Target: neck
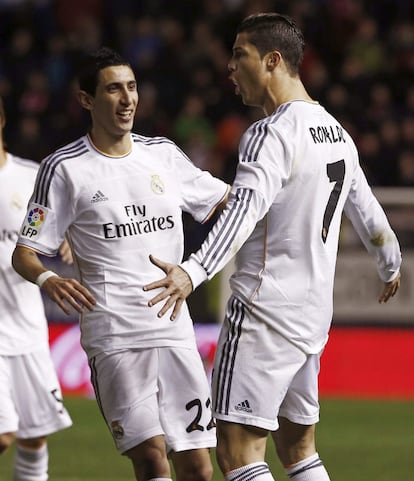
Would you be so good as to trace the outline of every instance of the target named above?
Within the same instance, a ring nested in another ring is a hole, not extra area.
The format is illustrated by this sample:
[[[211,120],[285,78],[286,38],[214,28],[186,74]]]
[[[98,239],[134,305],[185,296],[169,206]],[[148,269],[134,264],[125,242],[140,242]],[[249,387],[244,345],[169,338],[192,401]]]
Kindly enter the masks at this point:
[[[127,155],[131,150],[131,139],[130,134],[112,138],[102,138],[101,136],[97,136],[93,129],[88,135],[91,142],[96,149],[102,153],[109,156],[120,157]]]
[[[297,100],[302,100],[310,102],[314,102],[307,92],[299,77],[291,78],[286,82],[278,85],[278,88],[271,90],[263,108],[266,115],[271,115],[280,105]]]
[[[0,141],[0,168],[4,167],[7,161],[7,153],[4,147],[3,142]]]

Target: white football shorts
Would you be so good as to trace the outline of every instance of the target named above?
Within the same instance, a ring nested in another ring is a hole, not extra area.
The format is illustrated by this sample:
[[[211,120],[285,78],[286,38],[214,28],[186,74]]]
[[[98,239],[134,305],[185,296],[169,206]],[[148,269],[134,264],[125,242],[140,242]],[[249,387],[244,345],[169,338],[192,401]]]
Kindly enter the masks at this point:
[[[212,420],[211,409],[211,394],[204,367],[197,349],[170,347],[117,351],[110,353],[102,353],[90,359],[91,375],[97,401],[119,452],[123,453],[155,435],[164,435],[167,448],[176,452],[193,449],[215,447],[216,443],[215,424]]]
[[[60,386],[48,347],[25,355],[9,356],[0,356],[0,433],[14,432],[19,439],[29,439],[48,435],[73,425],[71,419],[63,404]]]
[[[307,355],[286,339],[257,319],[238,299],[232,297],[228,304],[226,315],[220,334],[216,352],[212,380],[213,415],[216,419],[259,427],[271,431],[278,429],[278,416],[282,416],[297,424],[310,425],[319,421],[318,378],[320,364],[320,354]]]

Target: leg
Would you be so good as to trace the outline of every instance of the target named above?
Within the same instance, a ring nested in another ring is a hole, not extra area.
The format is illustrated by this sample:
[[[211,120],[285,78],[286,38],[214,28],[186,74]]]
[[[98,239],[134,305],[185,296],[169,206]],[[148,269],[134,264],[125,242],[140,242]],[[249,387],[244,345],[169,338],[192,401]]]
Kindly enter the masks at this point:
[[[279,429],[272,433],[278,455],[286,470],[286,474],[295,481],[329,481],[330,479],[322,462],[320,459],[315,447],[315,425],[302,425],[294,423],[283,417],[279,417]]]
[[[0,434],[0,454],[1,454],[7,450],[14,441],[15,439],[15,433],[11,432],[6,433]]]
[[[314,433],[315,433],[315,425],[306,426],[294,423],[283,417],[279,417],[279,429],[271,434],[276,446],[277,453],[283,465],[288,466],[298,462],[316,453]]]
[[[164,430],[166,443],[170,458],[173,464],[177,481],[211,481],[213,471],[209,449],[216,446],[216,434],[215,425],[212,419],[210,393],[209,385],[205,375],[204,367],[197,349],[163,348],[160,353],[159,399],[160,405],[160,418]]]
[[[264,462],[268,431],[257,427],[239,424],[217,420],[217,446],[216,455],[219,466],[226,480],[231,481],[235,481],[245,479],[261,481],[272,481],[273,479],[267,464]]]
[[[209,481],[212,479],[213,471],[209,449],[205,448],[195,449],[171,453],[170,457],[174,467],[177,481]]]
[[[130,458],[132,462],[136,479],[140,481],[145,481],[154,478],[171,478],[170,467],[166,452],[165,445],[164,436],[154,436],[131,449],[123,453]]]
[[[16,451],[14,463],[14,470],[13,479],[16,481],[31,479],[35,479],[39,481],[47,481],[48,477],[48,464],[49,458],[48,454],[47,441],[46,437],[41,437],[26,439],[16,439]]]

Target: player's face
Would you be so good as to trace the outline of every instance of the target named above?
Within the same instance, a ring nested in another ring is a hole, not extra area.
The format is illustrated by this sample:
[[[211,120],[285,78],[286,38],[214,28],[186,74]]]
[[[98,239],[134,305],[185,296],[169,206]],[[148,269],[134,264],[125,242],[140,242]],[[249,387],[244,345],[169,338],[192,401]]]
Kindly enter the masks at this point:
[[[93,130],[113,136],[123,136],[132,130],[136,108],[138,103],[137,83],[133,72],[128,66],[123,65],[104,68],[100,71],[95,96],[91,99],[92,105],[91,112],[93,124]]]
[[[264,59],[261,59],[258,51],[255,46],[248,41],[248,34],[244,32],[238,34],[233,46],[233,54],[228,65],[230,73],[229,78],[235,85],[235,94],[241,95],[243,103],[250,106],[264,106],[266,87],[268,79],[268,73]]]

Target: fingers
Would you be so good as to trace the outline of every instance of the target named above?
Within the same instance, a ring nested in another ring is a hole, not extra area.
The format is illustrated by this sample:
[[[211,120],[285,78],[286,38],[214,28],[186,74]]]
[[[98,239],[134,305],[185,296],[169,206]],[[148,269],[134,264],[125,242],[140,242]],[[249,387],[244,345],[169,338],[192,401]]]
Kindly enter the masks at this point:
[[[67,240],[65,239],[62,243],[59,249],[59,253],[63,262],[67,264],[73,264],[73,258],[71,249],[69,244]]]
[[[400,273],[393,281],[386,283],[385,284],[382,292],[378,299],[379,303],[386,303],[389,299],[395,295],[398,290],[400,286]]]
[[[150,253],[149,257],[150,261],[156,266],[163,270],[166,274],[168,271],[168,266],[171,265],[167,263],[156,258],[152,255]]]
[[[172,308],[171,320],[175,320],[185,300],[192,291],[192,283],[190,278],[186,272],[178,265],[165,262],[150,255],[150,261],[156,266],[163,270],[166,275],[163,279],[158,280],[148,284],[143,287],[143,291],[149,291],[155,289],[163,289],[147,303],[150,308],[164,300],[165,302],[161,309],[157,314],[158,317],[162,317]]]
[[[153,290],[158,288],[167,287],[168,285],[168,284],[165,277],[164,279],[158,280],[144,286],[143,285],[143,290],[146,291]]]
[[[68,316],[71,312],[70,306],[79,313],[83,312],[85,308],[89,310],[93,310],[96,301],[90,292],[75,279],[66,279],[55,276],[48,279],[43,285],[43,287],[51,299],[58,304],[58,305]]]

